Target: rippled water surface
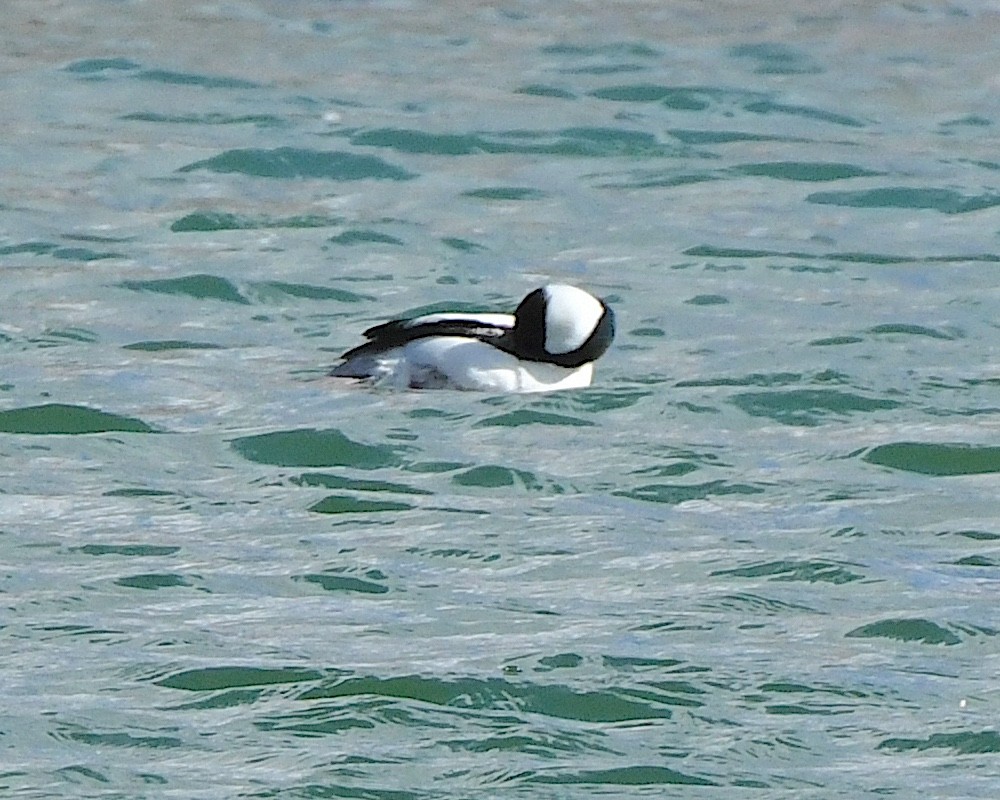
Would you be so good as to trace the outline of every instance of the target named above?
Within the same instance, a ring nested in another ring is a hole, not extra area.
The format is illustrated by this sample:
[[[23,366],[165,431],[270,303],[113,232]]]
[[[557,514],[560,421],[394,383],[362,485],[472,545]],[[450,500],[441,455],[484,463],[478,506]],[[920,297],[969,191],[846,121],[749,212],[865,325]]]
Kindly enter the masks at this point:
[[[0,126],[0,643],[0,792],[17,797],[353,798],[800,797],[995,797],[1000,783],[1000,617],[998,270],[1000,263],[1000,106],[995,65],[1000,13],[995,3],[590,3],[250,2],[218,4],[11,1],[4,6]],[[609,298],[620,332],[590,389],[547,396],[372,392],[326,378],[327,369],[375,320],[444,303],[505,311],[544,280],[572,281]]]

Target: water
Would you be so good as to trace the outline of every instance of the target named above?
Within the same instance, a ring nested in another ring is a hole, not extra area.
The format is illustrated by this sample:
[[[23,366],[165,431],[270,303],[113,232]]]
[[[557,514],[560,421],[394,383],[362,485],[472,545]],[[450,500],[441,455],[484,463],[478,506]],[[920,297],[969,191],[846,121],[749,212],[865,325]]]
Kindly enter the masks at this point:
[[[0,271],[0,590],[4,597],[0,788],[15,797],[343,797],[366,798],[651,796],[856,797],[994,797],[1000,784],[995,593],[1000,567],[997,321],[998,100],[993,90],[999,13],[994,3],[664,4],[241,3],[185,5],[95,0],[65,5],[8,2],[4,17]],[[543,397],[373,392],[334,385],[324,371],[375,320],[446,301],[504,311],[546,279],[575,282],[610,298],[621,330],[591,389]]]

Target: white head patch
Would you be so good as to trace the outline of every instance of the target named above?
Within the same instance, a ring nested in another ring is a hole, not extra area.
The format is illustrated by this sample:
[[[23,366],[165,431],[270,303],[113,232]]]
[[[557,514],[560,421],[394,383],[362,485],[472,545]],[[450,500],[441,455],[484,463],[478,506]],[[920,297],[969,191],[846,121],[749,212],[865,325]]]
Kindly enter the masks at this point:
[[[544,287],[545,305],[545,331],[544,348],[549,354],[557,355],[572,352],[583,346],[588,339],[594,332],[604,312],[604,308],[600,301],[585,291],[573,286],[562,284],[552,284]]]

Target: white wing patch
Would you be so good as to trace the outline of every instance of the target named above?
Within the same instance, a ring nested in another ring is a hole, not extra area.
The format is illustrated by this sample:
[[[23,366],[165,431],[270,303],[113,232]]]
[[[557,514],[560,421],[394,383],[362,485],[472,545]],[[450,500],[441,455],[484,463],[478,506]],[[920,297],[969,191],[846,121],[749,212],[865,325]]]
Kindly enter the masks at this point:
[[[408,320],[405,327],[415,327],[419,325],[458,321],[469,322],[487,327],[513,328],[515,323],[514,315],[501,313],[470,313],[448,312],[425,315]]]

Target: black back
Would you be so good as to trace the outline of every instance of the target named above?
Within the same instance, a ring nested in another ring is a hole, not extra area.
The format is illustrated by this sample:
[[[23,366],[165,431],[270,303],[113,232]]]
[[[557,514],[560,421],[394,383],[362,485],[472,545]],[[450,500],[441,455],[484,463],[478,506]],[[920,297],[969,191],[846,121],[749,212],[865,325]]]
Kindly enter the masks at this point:
[[[513,328],[488,323],[474,317],[444,320],[422,323],[413,319],[393,320],[367,329],[364,334],[368,341],[344,353],[341,358],[347,360],[361,356],[372,356],[422,338],[441,336],[458,336],[482,341],[523,360],[547,363],[574,369],[597,359],[609,348],[615,334],[615,316],[609,306],[600,299],[603,312],[591,335],[578,349],[565,353],[553,354],[545,351],[546,297],[543,289],[535,289],[524,298],[515,311],[515,324]]]
[[[493,344],[505,335],[510,333],[510,328],[488,324],[474,318],[468,318],[421,323],[406,319],[387,322],[368,329],[363,333],[369,341],[344,353],[340,358],[349,359],[357,356],[372,355],[394,348],[403,346],[409,342],[423,338],[441,336],[457,336],[475,339]]]

